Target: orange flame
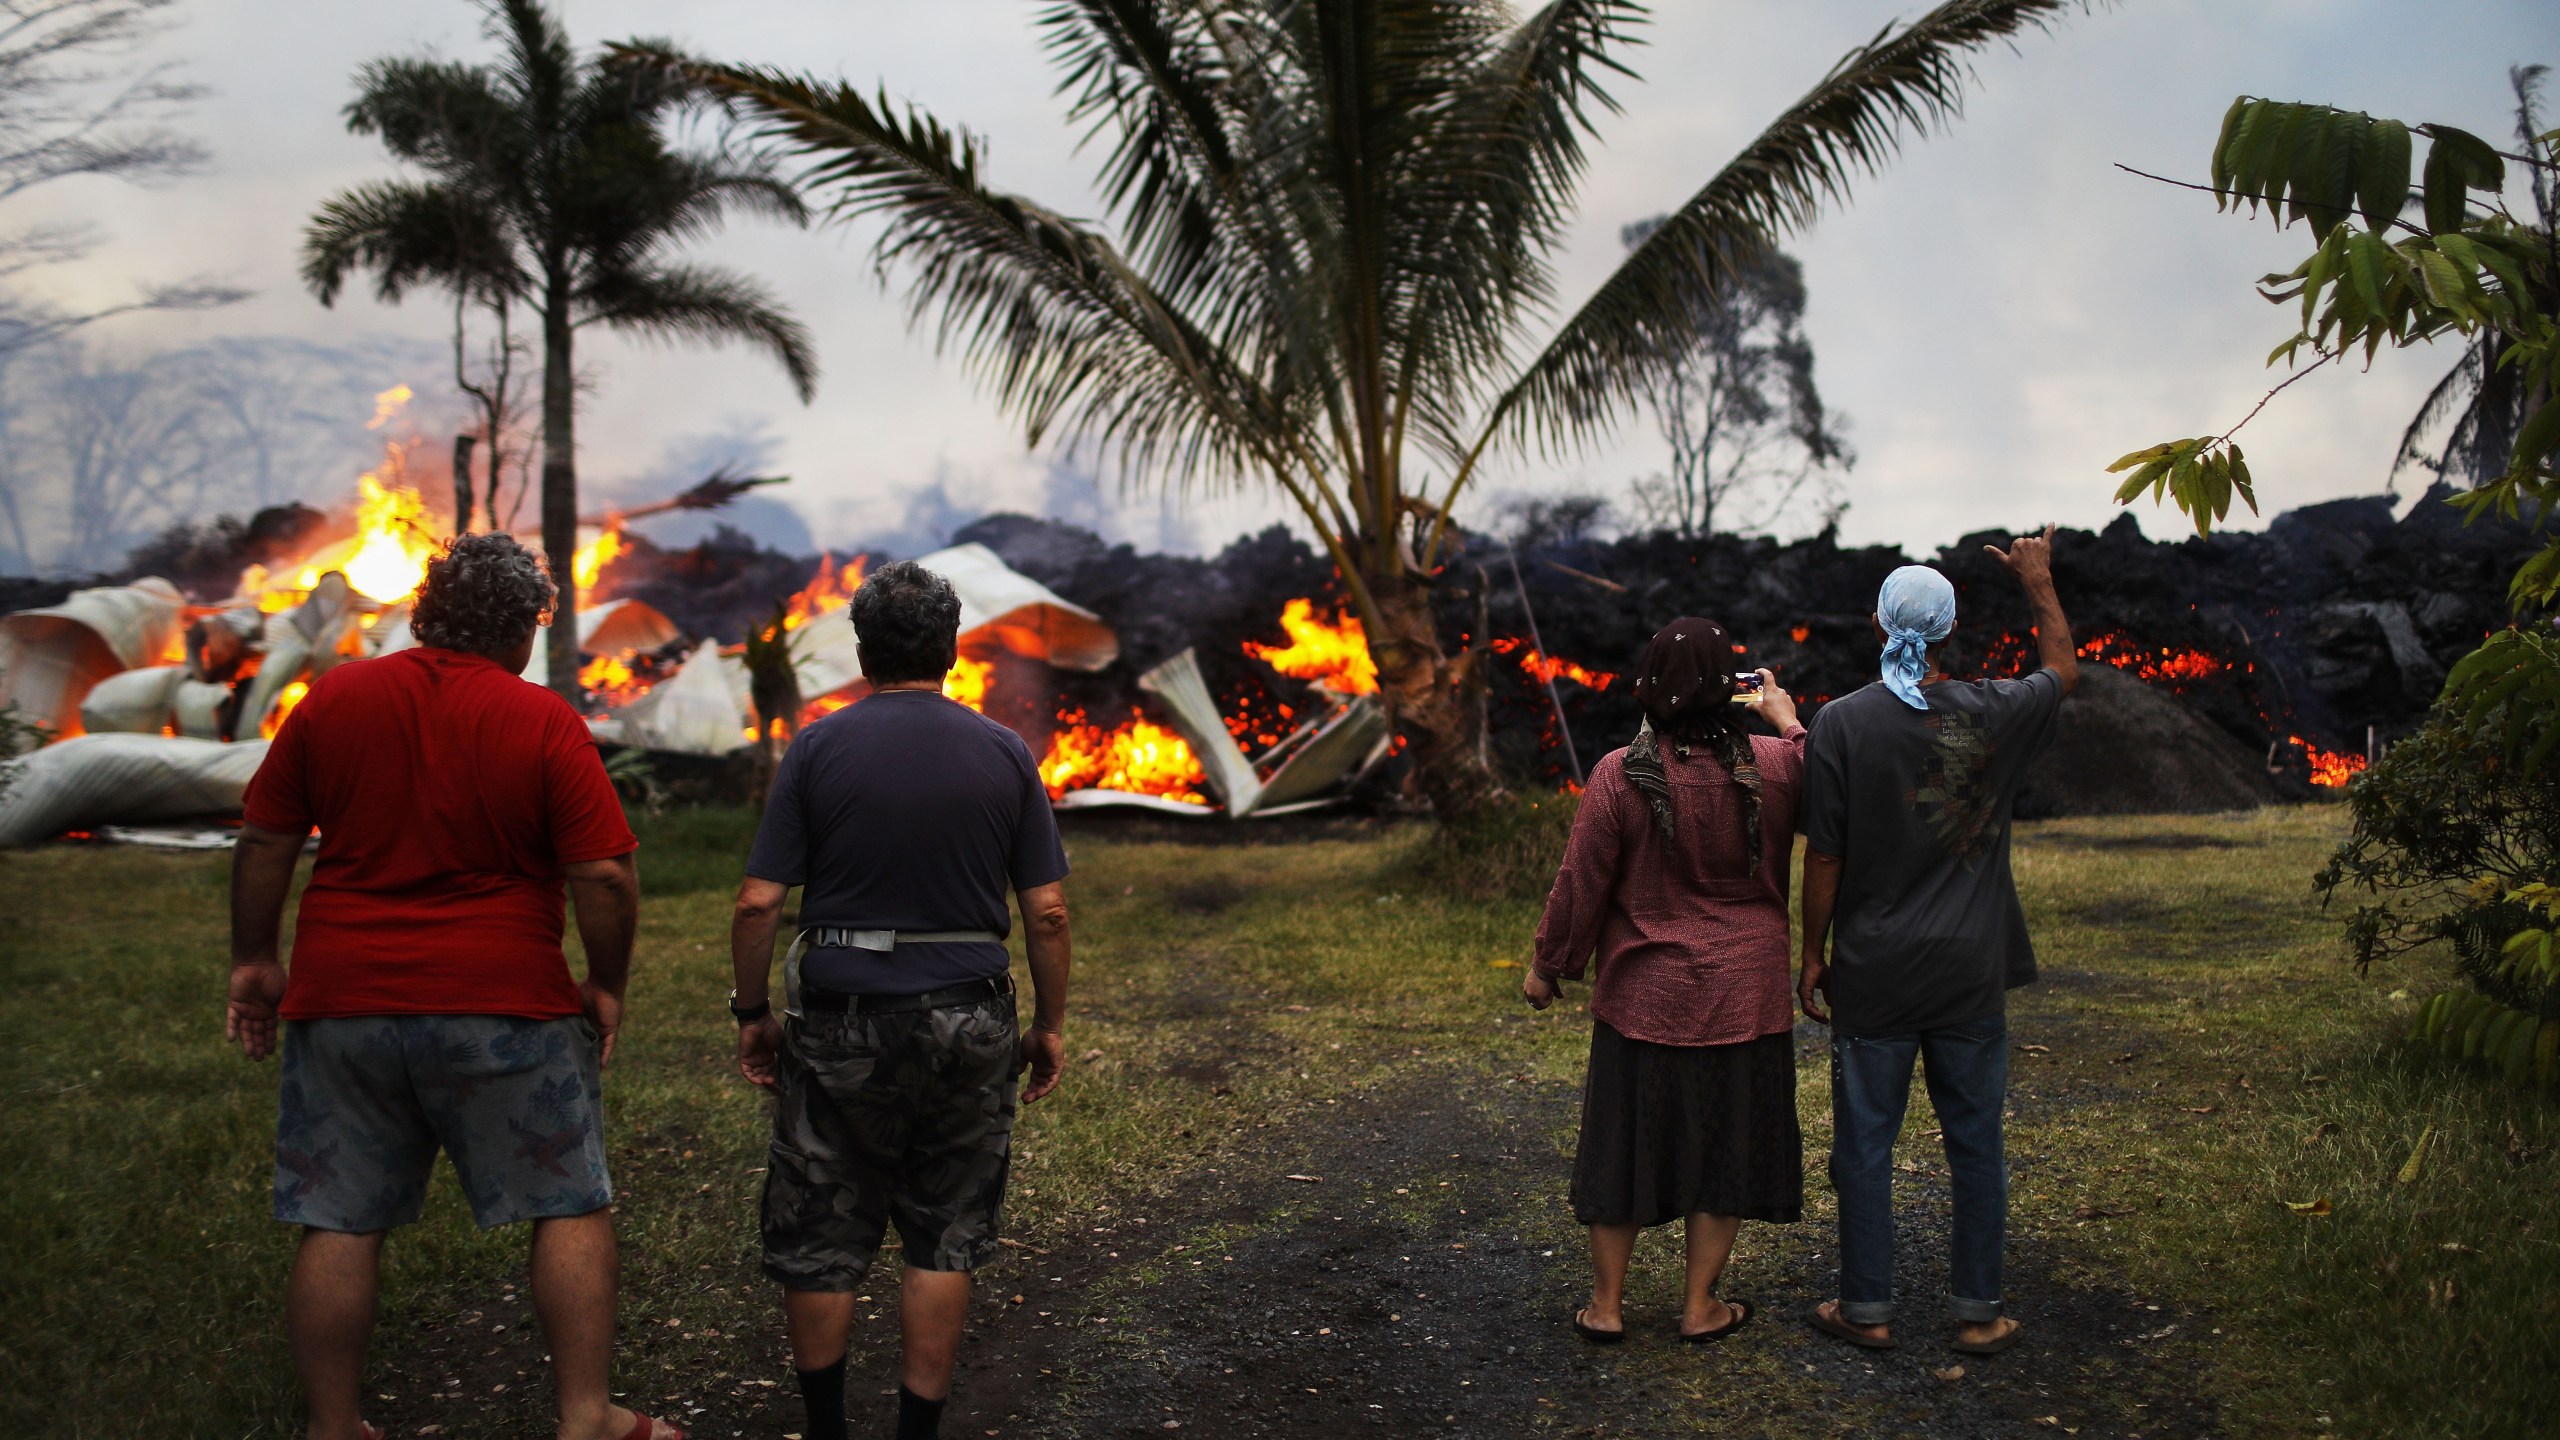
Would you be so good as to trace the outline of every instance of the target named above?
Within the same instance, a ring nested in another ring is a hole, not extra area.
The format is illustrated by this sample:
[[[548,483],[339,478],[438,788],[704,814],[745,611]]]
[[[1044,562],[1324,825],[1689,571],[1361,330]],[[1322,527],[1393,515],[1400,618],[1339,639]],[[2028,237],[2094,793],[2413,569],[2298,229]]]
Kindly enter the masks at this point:
[[[261,721],[261,738],[273,740],[289,714],[308,693],[309,685],[307,681],[297,680],[286,685],[279,693],[269,716]]]
[[[580,668],[579,679],[581,686],[593,693],[598,703],[609,709],[622,707],[636,700],[653,688],[653,680],[636,673],[625,659],[614,657],[597,657]]]
[[[823,557],[819,569],[806,587],[788,600],[783,621],[785,630],[795,629],[828,610],[846,604],[861,586],[867,557],[858,555],[840,573],[831,555]]]
[[[593,540],[578,549],[572,558],[572,572],[576,587],[583,598],[595,587],[604,568],[627,549],[619,524],[607,528]]]
[[[976,712],[983,713],[985,700],[994,668],[992,660],[979,660],[963,655],[956,658],[943,683],[942,694]]]
[[[294,588],[308,593],[329,569],[342,572],[356,592],[381,603],[394,603],[415,591],[425,578],[428,559],[435,553],[437,541],[423,499],[414,488],[397,482],[398,456],[396,450],[383,469],[394,473],[393,483],[386,485],[374,471],[360,476],[356,536],[344,555],[325,565],[307,562],[294,578]]]
[[[1518,652],[1521,668],[1533,679],[1543,683],[1551,683],[1559,678],[1568,679],[1596,691],[1606,690],[1619,676],[1614,672],[1596,671],[1562,658],[1545,656],[1518,637],[1503,637],[1490,642],[1496,652],[1508,654]]]
[[[1061,728],[1053,734],[1047,752],[1037,766],[1043,783],[1054,799],[1076,789],[1118,790],[1204,804],[1205,772],[1187,742],[1177,733],[1137,717],[1108,732],[1087,722],[1081,709],[1060,712]]]
[[[1316,616],[1311,599],[1298,598],[1287,601],[1279,623],[1291,641],[1286,647],[1247,642],[1242,646],[1247,655],[1265,661],[1283,675],[1314,682],[1346,695],[1366,695],[1378,690],[1377,670],[1367,644],[1363,624],[1356,616],[1340,615],[1330,623]]]
[[[412,388],[404,384],[395,385],[375,395],[375,415],[367,424],[366,429],[380,430],[399,414],[413,397]]]

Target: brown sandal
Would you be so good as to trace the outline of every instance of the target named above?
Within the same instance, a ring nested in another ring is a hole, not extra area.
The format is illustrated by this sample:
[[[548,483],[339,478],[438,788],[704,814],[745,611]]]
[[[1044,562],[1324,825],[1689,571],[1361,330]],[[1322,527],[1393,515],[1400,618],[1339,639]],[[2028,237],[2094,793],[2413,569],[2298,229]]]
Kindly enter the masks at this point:
[[[1817,1330],[1857,1347],[1874,1350],[1890,1350],[1898,1348],[1898,1341],[1888,1337],[1875,1337],[1832,1314],[1827,1314],[1818,1306],[1806,1313],[1806,1322]]]

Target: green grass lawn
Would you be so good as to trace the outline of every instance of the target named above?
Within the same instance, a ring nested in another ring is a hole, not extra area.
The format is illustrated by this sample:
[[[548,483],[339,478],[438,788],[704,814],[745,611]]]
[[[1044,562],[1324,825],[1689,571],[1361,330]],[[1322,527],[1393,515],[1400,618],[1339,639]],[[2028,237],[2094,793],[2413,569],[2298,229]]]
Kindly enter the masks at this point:
[[[2015,1236],[2059,1277],[2150,1298],[2191,1319],[2137,1353],[2211,1401],[2229,1435],[2529,1435],[2559,1401],[2560,1120],[2549,1101],[2404,1052],[2396,1038],[2444,973],[2421,962],[2357,977],[2307,887],[2344,814],[2315,808],[2238,817],[2054,822],[2021,828],[2018,870],[2048,979],[2014,999],[2014,1088]],[[277,1314],[291,1235],[266,1217],[275,1070],[246,1064],[219,1042],[226,858],[59,846],[1,856],[0,1186],[0,1436],[112,1437],[298,1434]],[[1071,835],[1078,970],[1067,1086],[1023,1120],[1009,1226],[1027,1245],[1058,1246],[1109,1216],[1157,1214],[1199,1243],[1236,1222],[1179,1218],[1195,1176],[1258,1164],[1273,1134],[1318,1135],[1360,1097],[1494,1073],[1556,1088],[1577,1081],[1588,1029],[1575,1001],[1531,1017],[1516,996],[1535,905],[1427,894],[1404,859],[1421,832],[1388,828],[1284,844],[1180,843],[1102,827]],[[724,937],[744,817],[699,811],[643,823],[644,921],[623,1050],[607,1079],[626,1263],[620,1378],[637,1405],[704,1407],[695,1434],[763,1433],[783,1367],[771,1292],[752,1265],[765,1111],[731,1070]],[[373,1387],[388,1414],[456,1436],[546,1433],[547,1391],[523,1335],[521,1232],[477,1233],[443,1174],[423,1223],[393,1240]],[[1769,1355],[1736,1350],[1728,1390],[1769,1394],[1783,1433],[1857,1433],[1857,1403],[1774,1397],[1799,1379]],[[2057,1425],[2102,1435],[2140,1428],[2142,1400],[2110,1395],[2054,1398]],[[1521,1143],[1556,1241],[1571,1244],[1553,1125]],[[1738,1271],[1829,1237],[1820,1225],[1746,1228]],[[1093,1280],[1104,1299],[1140,1294],[1173,1252],[1129,1253]],[[1800,1087],[1810,1148],[1829,1139],[1823,1069],[1808,1060]],[[1937,1164],[1916,1093],[1905,1166]],[[1689,1358],[1627,1347],[1637,1378]],[[2412,1182],[2395,1179],[2428,1126],[2435,1136]],[[1061,1361],[1062,1415],[1075,1412],[1073,1354]],[[1818,1163],[1808,1178],[1815,1220],[1830,1214]],[[1669,1283],[1650,1241],[1647,1285]]]

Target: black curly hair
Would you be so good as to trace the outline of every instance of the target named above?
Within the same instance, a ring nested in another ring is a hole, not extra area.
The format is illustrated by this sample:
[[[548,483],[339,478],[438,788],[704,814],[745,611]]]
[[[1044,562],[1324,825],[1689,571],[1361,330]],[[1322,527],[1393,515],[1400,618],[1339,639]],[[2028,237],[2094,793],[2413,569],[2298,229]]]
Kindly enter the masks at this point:
[[[954,664],[961,603],[948,579],[911,561],[891,562],[866,576],[851,600],[850,610],[867,679],[876,684],[940,680]]]
[[[422,645],[500,657],[508,653],[550,617],[558,592],[542,559],[506,533],[491,532],[456,536],[428,564],[427,575],[415,598],[411,622],[414,633]]]

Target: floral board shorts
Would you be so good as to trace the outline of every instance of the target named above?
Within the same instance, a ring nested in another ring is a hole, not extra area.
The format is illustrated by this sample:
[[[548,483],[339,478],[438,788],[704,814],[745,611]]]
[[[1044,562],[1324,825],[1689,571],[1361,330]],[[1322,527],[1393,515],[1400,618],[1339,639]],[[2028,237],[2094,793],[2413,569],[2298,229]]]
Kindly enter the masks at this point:
[[[500,1016],[400,1015],[292,1021],[284,1026],[273,1210],[278,1221],[332,1231],[369,1234],[417,1221],[438,1149],[449,1155],[479,1227],[581,1215],[606,1207],[612,1199],[604,1146],[597,1036],[583,1016],[544,1020]]]
[[[939,1271],[973,1271],[999,1254],[998,1223],[1009,1172],[1019,1043],[1011,994],[960,1005],[877,1014],[811,1013],[789,1021],[777,1065],[778,1099],[762,1212],[765,1274],[794,1290],[835,1293],[855,1288],[869,1270],[889,1223],[895,1222],[908,1267]]]

